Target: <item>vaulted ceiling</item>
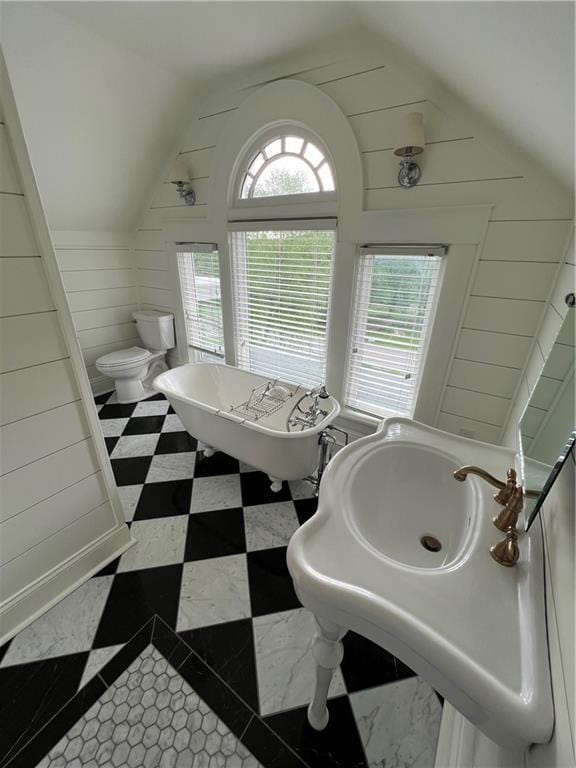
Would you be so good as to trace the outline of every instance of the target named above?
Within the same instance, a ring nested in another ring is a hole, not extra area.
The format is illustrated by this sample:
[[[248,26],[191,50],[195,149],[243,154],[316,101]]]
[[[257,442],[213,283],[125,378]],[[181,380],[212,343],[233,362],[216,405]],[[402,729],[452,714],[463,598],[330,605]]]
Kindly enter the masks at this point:
[[[51,228],[127,230],[134,225],[158,174],[195,106],[207,94],[246,72],[261,72],[263,80],[273,64],[292,56],[297,63],[299,51],[329,50],[333,60],[364,41],[379,50],[392,43],[515,142],[561,183],[570,188],[573,179],[574,107],[574,5],[569,2],[289,2],[238,2],[3,2],[0,6],[1,41]]]

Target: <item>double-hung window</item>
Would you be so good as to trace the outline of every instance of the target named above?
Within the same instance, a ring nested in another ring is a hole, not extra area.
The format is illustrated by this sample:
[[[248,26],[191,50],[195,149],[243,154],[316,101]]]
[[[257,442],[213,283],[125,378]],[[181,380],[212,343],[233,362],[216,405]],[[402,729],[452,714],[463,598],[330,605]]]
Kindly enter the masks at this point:
[[[177,259],[188,346],[202,352],[223,356],[224,352],[219,255],[216,246],[211,244],[190,244],[189,250],[177,252]]]
[[[347,361],[343,402],[350,408],[377,416],[393,414],[409,416],[413,413],[438,291],[443,256],[447,250],[444,246],[365,246],[360,249],[356,272],[352,322]]]
[[[325,379],[329,305],[335,233],[331,222],[318,222],[315,229],[308,223],[267,222],[258,230],[253,224],[236,227],[230,234],[233,293],[236,364],[242,368],[291,383],[312,386],[323,383]]]

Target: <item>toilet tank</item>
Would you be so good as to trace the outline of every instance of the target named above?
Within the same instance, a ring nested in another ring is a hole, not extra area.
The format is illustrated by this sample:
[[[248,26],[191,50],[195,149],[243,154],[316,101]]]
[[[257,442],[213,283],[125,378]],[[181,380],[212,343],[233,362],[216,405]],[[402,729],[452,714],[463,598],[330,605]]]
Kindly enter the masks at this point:
[[[173,315],[152,310],[141,310],[133,313],[133,317],[136,321],[138,333],[145,347],[152,351],[164,351],[173,348],[175,345]]]

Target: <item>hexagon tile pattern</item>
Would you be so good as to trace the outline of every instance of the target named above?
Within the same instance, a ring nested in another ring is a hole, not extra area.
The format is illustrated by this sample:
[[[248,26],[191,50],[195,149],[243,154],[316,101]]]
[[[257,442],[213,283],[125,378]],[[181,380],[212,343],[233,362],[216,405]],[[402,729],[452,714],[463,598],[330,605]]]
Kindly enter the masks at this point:
[[[261,768],[260,764],[154,647],[150,644],[71,729],[39,764],[36,768],[119,768],[124,765],[133,768]]]

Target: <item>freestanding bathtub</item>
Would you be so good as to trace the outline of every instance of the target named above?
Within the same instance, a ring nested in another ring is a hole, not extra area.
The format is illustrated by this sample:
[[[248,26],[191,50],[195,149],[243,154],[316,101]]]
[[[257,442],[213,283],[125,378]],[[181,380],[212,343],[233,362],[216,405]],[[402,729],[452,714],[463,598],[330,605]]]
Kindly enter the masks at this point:
[[[301,479],[311,474],[317,466],[319,434],[336,418],[341,405],[330,395],[322,403],[322,409],[328,413],[312,427],[306,427],[296,431],[288,431],[287,420],[295,404],[304,393],[305,389],[281,383],[282,391],[289,394],[284,402],[269,415],[255,416],[240,406],[248,402],[255,388],[265,388],[270,379],[225,364],[193,363],[171,369],[159,375],[153,382],[153,388],[165,395],[189,433],[206,445],[205,454],[210,456],[214,447],[268,474],[272,482],[272,490],[279,491],[283,480]]]

